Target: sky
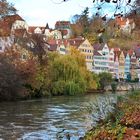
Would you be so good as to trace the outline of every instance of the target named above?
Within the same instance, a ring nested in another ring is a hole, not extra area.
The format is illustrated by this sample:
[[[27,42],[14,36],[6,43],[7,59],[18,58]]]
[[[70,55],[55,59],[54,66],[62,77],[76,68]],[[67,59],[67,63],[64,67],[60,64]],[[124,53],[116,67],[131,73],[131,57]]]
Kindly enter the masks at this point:
[[[73,15],[77,14],[81,14],[81,13],[84,9],[84,8],[88,6],[89,8],[92,4],[92,0],[71,0],[67,2],[60,3],[61,0],[8,0],[8,2],[12,2],[17,10],[18,10],[18,14],[22,16],[26,21],[29,24],[27,25],[31,25],[35,26],[36,25],[45,26],[47,22],[51,28],[55,27],[54,26],[56,21],[63,20],[70,20]]]
[[[70,1],[59,3],[62,1],[60,0],[9,0],[7,1],[13,3],[15,7],[18,11],[18,14],[26,21],[29,26],[45,26],[47,22],[51,28],[54,28],[56,21],[65,20],[71,20],[72,16],[76,14],[81,14],[83,10],[87,7],[89,7],[90,14],[89,14],[90,16],[94,13],[96,5],[93,9],[93,0],[68,0]],[[112,5],[106,6],[104,6],[104,12],[105,12],[111,15],[113,10],[113,9]]]

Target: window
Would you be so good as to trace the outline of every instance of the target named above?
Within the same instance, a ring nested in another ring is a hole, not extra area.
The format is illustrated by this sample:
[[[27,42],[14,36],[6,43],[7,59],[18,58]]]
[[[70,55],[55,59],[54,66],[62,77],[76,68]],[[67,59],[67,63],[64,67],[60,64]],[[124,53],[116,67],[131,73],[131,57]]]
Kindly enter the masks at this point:
[[[26,60],[27,58],[26,54],[23,54],[22,57],[23,60]]]
[[[60,51],[65,51],[65,49],[64,48],[60,48]]]

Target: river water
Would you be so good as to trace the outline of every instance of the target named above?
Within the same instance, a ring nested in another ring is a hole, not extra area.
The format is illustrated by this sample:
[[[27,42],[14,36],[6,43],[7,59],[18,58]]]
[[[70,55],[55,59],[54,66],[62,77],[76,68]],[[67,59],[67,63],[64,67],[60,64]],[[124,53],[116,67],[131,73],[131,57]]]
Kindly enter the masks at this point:
[[[89,103],[94,102],[95,102],[98,97],[107,95],[98,94],[96,95],[90,95],[74,97],[55,97],[48,99],[41,99],[24,101],[12,102],[4,102],[0,103],[0,140],[60,140],[66,140],[69,134],[71,138],[71,140],[78,140],[79,138],[80,137],[84,135],[86,131],[90,129],[92,124],[92,120],[88,118],[90,118],[90,114],[86,113],[83,111]]]

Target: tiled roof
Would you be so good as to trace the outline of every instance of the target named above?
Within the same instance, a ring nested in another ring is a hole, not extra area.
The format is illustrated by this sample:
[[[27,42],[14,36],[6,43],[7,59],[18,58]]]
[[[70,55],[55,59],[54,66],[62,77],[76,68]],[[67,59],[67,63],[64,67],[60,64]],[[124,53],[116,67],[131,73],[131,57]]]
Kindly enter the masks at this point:
[[[1,19],[0,22],[0,36],[9,36],[11,33],[11,29],[12,25],[16,20],[20,20],[25,21],[18,15],[10,15],[12,16],[7,16]]]
[[[98,51],[94,51],[94,57],[95,55],[98,56],[102,56]]]
[[[57,21],[55,25],[57,26],[62,25],[70,25],[70,22],[68,21]]]
[[[115,47],[114,50],[114,52],[119,52],[120,50],[120,48],[119,47]]]
[[[127,20],[129,20],[129,24],[131,24],[135,22],[133,21],[135,20],[126,18],[119,16],[117,16],[115,20],[116,20],[116,24],[120,26],[120,27],[126,25]]]
[[[45,29],[45,27],[39,26],[29,26],[28,31],[30,33],[34,33],[34,31],[36,28],[40,28],[43,32]]]
[[[100,50],[102,50],[105,44],[103,44],[97,43],[99,44],[94,44],[93,46],[94,50],[98,51],[97,50],[99,51]]]
[[[5,21],[14,23],[12,22],[15,22],[16,20],[20,20],[24,21],[24,19],[20,16],[17,14],[15,15],[6,16],[2,19]]]
[[[55,45],[49,45],[49,46],[48,50],[51,51],[56,51],[57,49],[57,45],[53,44]]]
[[[128,52],[130,56],[132,56],[134,51],[133,49],[130,49]]]
[[[68,46],[69,45],[74,46],[78,48],[83,41],[84,43],[84,39],[80,38],[77,38],[73,39],[62,39],[56,40],[52,39],[47,41],[48,44],[51,45],[62,45],[63,43],[64,46]]]
[[[74,39],[69,39],[69,43],[72,47],[73,46],[79,47],[81,44],[82,42],[83,44],[84,40],[83,38],[76,38]]]
[[[117,17],[116,18],[116,24],[120,26],[122,26],[126,25],[127,19],[123,18],[119,16]]]

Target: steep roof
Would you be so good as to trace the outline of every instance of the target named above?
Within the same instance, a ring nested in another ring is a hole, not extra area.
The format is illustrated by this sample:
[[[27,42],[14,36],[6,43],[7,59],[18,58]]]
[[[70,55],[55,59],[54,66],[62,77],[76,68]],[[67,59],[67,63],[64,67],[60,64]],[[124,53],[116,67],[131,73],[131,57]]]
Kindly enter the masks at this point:
[[[13,15],[11,15],[3,17],[2,19],[7,22],[12,22],[12,23],[16,21],[17,20],[25,21],[24,20],[21,16],[20,16],[17,14]]]
[[[57,21],[55,25],[57,26],[64,25],[70,25],[70,21]]]
[[[11,33],[12,24],[17,20],[25,21],[17,14],[16,15],[12,15],[8,16],[5,17],[0,20],[0,36],[9,36]]]
[[[79,47],[80,45],[81,44],[86,40],[82,38],[75,38],[73,39],[69,39],[69,43],[72,47],[73,46]]]
[[[95,51],[97,51],[102,50],[105,44],[103,42],[102,44],[98,43],[96,44],[94,44],[93,47]]]
[[[98,51],[94,51],[94,56],[102,56]]]

